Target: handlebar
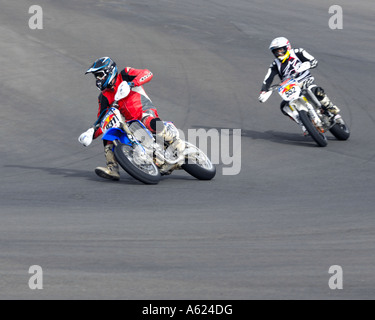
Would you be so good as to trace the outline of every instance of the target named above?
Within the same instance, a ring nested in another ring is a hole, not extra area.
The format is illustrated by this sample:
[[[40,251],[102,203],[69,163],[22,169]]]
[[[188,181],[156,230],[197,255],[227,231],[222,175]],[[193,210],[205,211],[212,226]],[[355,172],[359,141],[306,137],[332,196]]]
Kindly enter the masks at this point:
[[[278,84],[277,84],[270,86],[269,90],[267,91],[276,91],[281,85],[283,83],[287,81],[293,80],[299,77],[300,74],[295,73],[293,74],[288,78],[284,80]]]

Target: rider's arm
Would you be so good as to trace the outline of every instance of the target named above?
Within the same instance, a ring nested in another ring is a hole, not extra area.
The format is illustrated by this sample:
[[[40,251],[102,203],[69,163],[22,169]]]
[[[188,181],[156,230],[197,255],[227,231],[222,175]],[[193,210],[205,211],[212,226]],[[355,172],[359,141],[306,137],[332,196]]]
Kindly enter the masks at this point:
[[[275,76],[280,74],[279,73],[277,66],[275,62],[273,62],[270,66],[266,75],[264,79],[261,91],[264,92],[268,91],[272,83]]]
[[[126,67],[121,73],[122,77],[124,81],[131,82],[136,86],[140,86],[145,84],[150,81],[153,77],[153,73],[150,70],[146,69],[135,69],[130,67]]]
[[[108,110],[110,106],[107,98],[101,93],[98,98],[99,110],[98,108],[97,120],[94,125],[94,129],[95,131],[93,137],[95,139],[101,135],[103,133],[99,125],[102,119]]]
[[[310,64],[310,69],[316,68],[318,64],[318,60],[316,59],[310,54],[305,50],[303,48],[299,48],[294,50],[298,58],[303,62],[309,62]]]

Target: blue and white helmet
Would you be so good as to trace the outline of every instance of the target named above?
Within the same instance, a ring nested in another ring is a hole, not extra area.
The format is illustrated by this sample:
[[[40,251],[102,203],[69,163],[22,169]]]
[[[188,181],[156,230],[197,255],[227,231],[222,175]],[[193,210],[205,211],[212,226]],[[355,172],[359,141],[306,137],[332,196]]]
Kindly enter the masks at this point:
[[[108,57],[103,57],[96,60],[91,67],[87,70],[85,74],[93,73],[96,79],[96,85],[100,91],[102,91],[113,85],[113,80],[117,78],[118,73],[118,69],[114,61]]]

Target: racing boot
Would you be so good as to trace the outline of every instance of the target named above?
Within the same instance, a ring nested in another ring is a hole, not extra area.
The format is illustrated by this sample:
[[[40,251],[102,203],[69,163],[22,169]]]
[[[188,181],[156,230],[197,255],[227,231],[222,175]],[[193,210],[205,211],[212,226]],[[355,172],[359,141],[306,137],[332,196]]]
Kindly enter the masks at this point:
[[[333,114],[336,115],[340,112],[340,110],[337,106],[333,104],[326,94],[324,94],[324,96],[322,100],[320,102],[324,108]]]
[[[171,123],[169,122],[164,124],[164,128],[161,132],[157,133],[157,141],[159,140],[163,140],[169,144],[177,154],[182,153],[185,149],[185,144],[179,137],[179,133],[177,128]]]
[[[118,181],[120,178],[119,170],[119,166],[114,156],[114,154],[112,150],[113,146],[113,144],[107,144],[104,149],[107,166],[106,168],[102,167],[98,167],[95,169],[95,173],[99,176],[103,178]]]

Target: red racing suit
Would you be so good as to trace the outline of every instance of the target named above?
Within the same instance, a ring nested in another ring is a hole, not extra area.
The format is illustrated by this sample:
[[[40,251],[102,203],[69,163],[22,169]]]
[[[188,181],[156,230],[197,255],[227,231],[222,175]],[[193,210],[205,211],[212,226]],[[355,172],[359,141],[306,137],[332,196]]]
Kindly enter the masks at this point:
[[[136,69],[129,67],[127,67],[119,73],[113,88],[102,91],[98,98],[99,107],[97,115],[98,119],[96,123],[100,123],[102,119],[115,100],[114,98],[120,84],[124,81],[133,83],[134,85],[127,97],[119,101],[118,109],[127,121],[130,120],[139,120],[143,122],[148,129],[154,132],[153,128],[150,127],[150,123],[152,119],[159,119],[158,114],[151,100],[146,93],[143,87],[143,85],[149,82],[153,77],[152,72],[147,69]],[[94,132],[94,140],[103,133],[100,127]]]

